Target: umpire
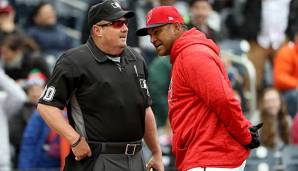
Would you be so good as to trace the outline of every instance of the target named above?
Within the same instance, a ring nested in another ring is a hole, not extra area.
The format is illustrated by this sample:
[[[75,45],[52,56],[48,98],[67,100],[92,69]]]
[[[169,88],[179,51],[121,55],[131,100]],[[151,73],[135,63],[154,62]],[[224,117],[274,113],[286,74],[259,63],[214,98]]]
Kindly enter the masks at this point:
[[[64,170],[79,171],[142,171],[146,169],[142,153],[142,137],[152,152],[152,157],[147,165],[147,169],[154,168],[162,171],[164,170],[162,162],[161,151],[158,143],[154,115],[151,109],[151,99],[146,85],[147,71],[143,58],[131,48],[126,45],[128,29],[128,18],[134,17],[134,13],[130,11],[124,11],[116,1],[108,0],[91,7],[88,14],[88,24],[91,31],[91,35],[87,43],[79,47],[67,51],[60,57],[55,66],[52,77],[50,78],[41,98],[38,105],[38,110],[43,118],[49,126],[55,130],[71,144],[71,152],[66,159]],[[66,122],[63,116],[62,111],[66,105],[67,108],[69,123]]]

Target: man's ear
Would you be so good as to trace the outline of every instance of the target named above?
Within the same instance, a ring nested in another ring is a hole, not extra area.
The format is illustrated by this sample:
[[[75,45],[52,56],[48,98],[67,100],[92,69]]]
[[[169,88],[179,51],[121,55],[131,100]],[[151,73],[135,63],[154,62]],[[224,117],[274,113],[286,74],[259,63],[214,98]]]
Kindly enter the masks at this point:
[[[183,32],[183,26],[182,25],[178,23],[174,23],[173,25],[175,34],[180,34],[181,32],[182,30]]]
[[[102,27],[98,27],[93,25],[91,30],[92,30],[93,35],[98,37],[102,37]]]

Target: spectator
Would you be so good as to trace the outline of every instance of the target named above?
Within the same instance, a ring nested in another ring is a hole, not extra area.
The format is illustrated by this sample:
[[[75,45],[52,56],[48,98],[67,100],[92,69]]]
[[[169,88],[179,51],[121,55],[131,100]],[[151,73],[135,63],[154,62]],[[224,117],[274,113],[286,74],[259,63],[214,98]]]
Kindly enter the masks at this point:
[[[16,114],[16,113],[21,107],[25,101],[26,100],[26,96],[20,86],[16,84],[14,80],[8,77],[0,67],[0,138],[0,152],[1,156],[0,161],[0,170],[3,171],[10,171],[10,148],[9,144],[8,125],[7,121],[9,116]]]
[[[290,132],[291,124],[292,122],[290,117],[287,112],[286,106],[283,101],[281,96],[277,90],[273,88],[269,88],[264,91],[262,98],[262,100],[260,117],[260,121],[264,123],[263,130],[262,128],[260,133],[261,141],[265,147],[272,148],[279,148],[286,144],[290,144]]]
[[[18,168],[21,170],[32,169],[50,169],[48,168],[55,169],[60,170],[60,138],[57,133],[51,130],[46,124],[41,117],[39,113],[35,111],[32,116],[26,128],[24,133],[20,151]]]
[[[221,20],[221,24],[220,35],[221,39],[227,38],[228,39],[238,40],[241,36],[241,27],[243,20],[243,5],[245,2],[245,0],[220,0],[216,0],[214,1],[210,1],[208,2],[212,2],[213,9],[219,13],[220,15]]]
[[[22,34],[22,33],[21,29],[17,27],[14,21],[15,17],[15,12],[12,6],[5,0],[1,0],[0,3],[0,44],[6,37],[7,36],[11,34]]]
[[[265,63],[269,57],[273,57],[277,51],[286,40],[285,32],[287,27],[290,0],[247,0],[244,6],[244,21],[242,31],[243,31],[243,35],[249,42],[250,46],[250,50],[247,55],[255,67],[256,71],[256,85],[259,90],[263,90],[262,89],[266,84],[271,85],[272,79],[264,85],[263,84],[264,69]]]
[[[29,74],[32,70],[37,69],[41,72],[48,78],[50,74],[50,72],[48,66],[46,62],[43,58],[35,56],[35,55],[30,52],[28,52],[28,46],[32,47],[31,42],[21,36],[17,35],[10,35],[4,40],[2,45],[1,48],[2,56],[4,63],[4,67],[5,71],[10,77],[19,82],[22,83],[27,79]]]
[[[41,73],[37,71],[33,71],[35,72],[30,73],[25,85],[25,90],[27,94],[27,100],[21,109],[17,113],[19,114],[12,116],[9,120],[9,130],[10,142],[13,147],[14,151],[12,158],[14,168],[17,167],[18,159],[22,137],[27,124],[29,121],[34,110],[36,110],[36,107],[38,100],[42,93],[45,82],[46,77]]]
[[[33,9],[32,16],[33,23],[34,25],[28,29],[28,35],[32,37],[39,45],[43,54],[46,56],[52,56],[56,57],[63,51],[73,47],[73,41],[66,33],[61,25],[57,24],[57,19],[56,12],[53,6],[49,3],[45,2],[41,2]]]
[[[202,32],[206,34],[206,36],[214,41],[218,41],[220,37],[219,33],[220,31],[220,19],[218,14],[214,11],[213,10],[211,5],[208,0],[190,0],[189,3],[190,11],[191,11],[190,15],[191,21],[189,27],[195,27]],[[217,21],[216,27],[215,25],[210,23],[215,21]],[[212,17],[212,21],[210,20]]]
[[[294,42],[295,43],[291,42],[281,48],[278,52],[276,57],[274,61],[274,71],[275,87],[283,93],[283,96],[287,104],[289,113],[294,119],[294,116],[298,110],[298,55],[298,28],[297,26],[296,31],[296,32],[294,36]]]

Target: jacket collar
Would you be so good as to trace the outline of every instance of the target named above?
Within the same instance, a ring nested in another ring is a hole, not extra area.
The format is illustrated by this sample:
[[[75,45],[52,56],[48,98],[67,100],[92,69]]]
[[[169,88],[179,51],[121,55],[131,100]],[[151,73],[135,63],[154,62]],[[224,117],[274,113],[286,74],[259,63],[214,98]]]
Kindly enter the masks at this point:
[[[106,54],[99,49],[96,45],[94,41],[91,36],[90,36],[86,44],[88,48],[91,52],[96,61],[102,63],[108,60],[110,60],[107,56],[107,54]],[[129,60],[136,60],[136,57],[133,55],[135,55],[130,48],[126,47],[123,52],[120,56],[120,58],[127,58]]]
[[[100,63],[104,62],[108,60],[107,56],[97,47],[91,36],[90,36],[86,44],[88,48],[91,52],[96,61],[100,62]]]

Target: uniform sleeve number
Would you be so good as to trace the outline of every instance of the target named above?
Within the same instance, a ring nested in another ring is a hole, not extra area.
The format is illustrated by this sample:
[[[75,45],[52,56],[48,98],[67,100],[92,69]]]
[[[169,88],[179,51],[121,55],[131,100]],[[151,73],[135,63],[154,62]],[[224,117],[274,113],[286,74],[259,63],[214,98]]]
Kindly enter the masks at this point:
[[[43,98],[44,101],[52,101],[52,100],[54,96],[56,91],[55,87],[51,86],[49,87],[45,87]]]

